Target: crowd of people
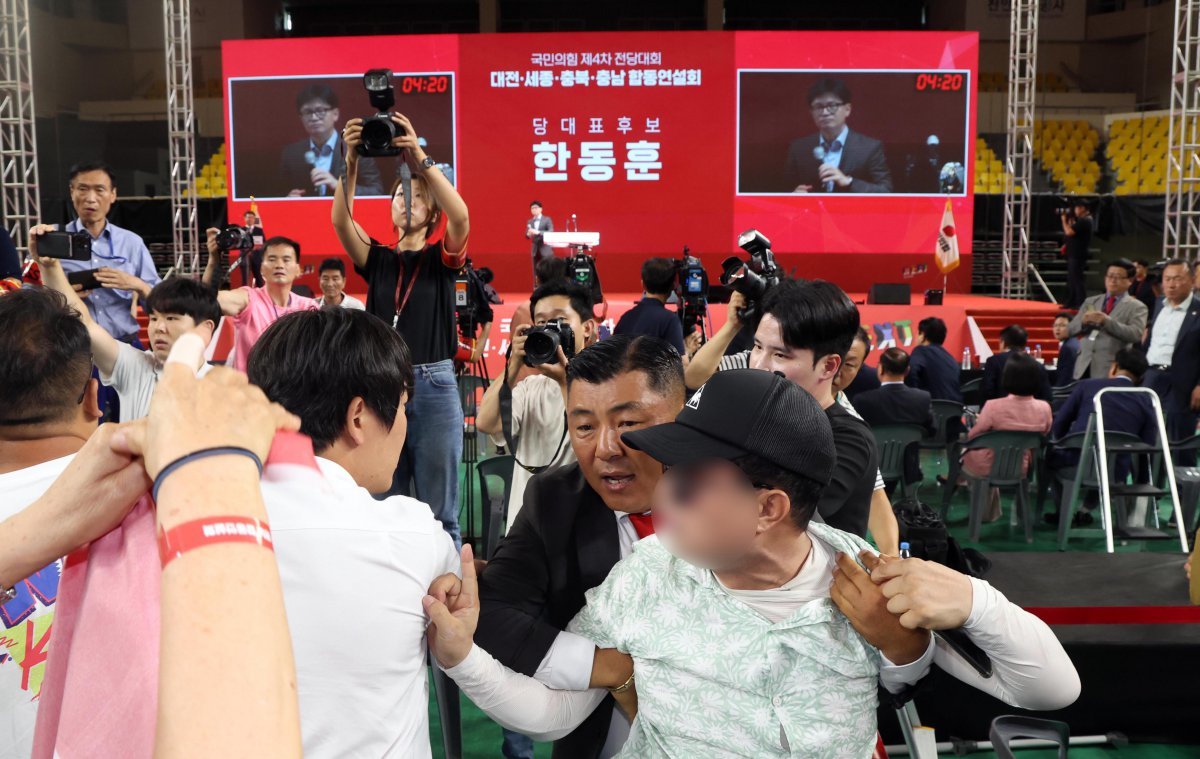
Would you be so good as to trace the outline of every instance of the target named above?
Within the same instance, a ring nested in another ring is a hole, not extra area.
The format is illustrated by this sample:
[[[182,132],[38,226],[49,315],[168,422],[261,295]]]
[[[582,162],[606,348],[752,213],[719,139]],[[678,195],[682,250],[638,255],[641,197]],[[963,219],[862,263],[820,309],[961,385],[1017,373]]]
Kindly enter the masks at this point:
[[[934,666],[1014,707],[1063,709],[1080,694],[1079,676],[1050,628],[980,579],[902,552],[891,484],[884,482],[873,426],[909,423],[935,435],[934,400],[964,401],[958,361],[946,349],[947,325],[935,316],[921,321],[914,351],[889,348],[870,366],[871,341],[853,301],[832,282],[783,278],[754,306],[735,293],[724,326],[709,338],[686,333],[666,304],[673,264],[654,258],[643,267],[644,300],[604,338],[590,289],[569,280],[560,258],[543,256],[503,372],[482,395],[475,424],[515,457],[504,536],[486,562],[460,534],[458,485],[464,422],[456,375],[455,277],[465,264],[470,227],[466,202],[426,155],[411,121],[396,114],[397,139],[416,169],[391,187],[393,240],[371,239],[354,216],[362,121],[313,139],[344,146],[344,168],[332,187],[331,225],[367,292],[364,303],[347,294],[343,258],[320,264],[321,299],[296,293],[301,242],[261,235],[260,263],[242,288],[220,289],[224,265],[218,230],[210,229],[204,278],[158,277],[141,238],[106,221],[117,192],[111,171],[99,163],[78,166],[68,177],[79,229],[90,235],[97,286],[87,290],[68,275],[89,265],[39,254],[50,225],[29,231],[42,282],[0,298],[0,617],[12,646],[0,661],[0,732],[14,741],[0,756],[430,756],[427,663],[431,660],[505,730],[501,754],[531,758],[533,740],[554,740],[556,756],[871,756],[880,697],[902,704]],[[1105,290],[1055,322],[1063,345],[1056,379],[1026,351],[1027,331],[1012,324],[983,370],[983,408],[966,435],[1011,428],[1065,437],[1086,425],[1092,397],[1105,386],[1142,383],[1160,393],[1172,435],[1194,434],[1200,401],[1200,312],[1187,263],[1169,260],[1161,270],[1161,297],[1148,311],[1134,264],[1109,265]],[[1148,439],[1156,430],[1146,398],[1117,398],[1105,422]],[[530,360],[530,330],[552,324],[568,338],[548,360]],[[936,631],[959,630],[992,661],[986,678]],[[235,325],[234,351],[226,367],[207,361],[222,316]],[[337,103],[312,93],[299,107],[314,124]],[[987,472],[986,451],[972,451],[962,462],[967,475]],[[149,346],[141,345],[134,315],[139,306],[149,318]],[[904,480],[922,478],[915,450],[906,462]],[[536,253],[549,220],[528,226]],[[731,350],[740,334],[753,335],[748,350]]]

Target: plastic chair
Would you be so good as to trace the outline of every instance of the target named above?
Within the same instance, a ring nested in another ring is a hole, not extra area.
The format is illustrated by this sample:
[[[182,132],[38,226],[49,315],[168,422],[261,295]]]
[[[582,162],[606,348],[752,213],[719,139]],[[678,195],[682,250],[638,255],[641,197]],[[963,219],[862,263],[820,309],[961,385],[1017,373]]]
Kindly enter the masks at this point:
[[[984,433],[964,444],[963,450],[989,450],[993,452],[992,466],[987,476],[979,477],[963,470],[971,484],[971,509],[969,523],[971,541],[978,541],[983,513],[987,506],[991,487],[1015,487],[1015,504],[1012,517],[1014,525],[1019,512],[1024,524],[1026,543],[1032,543],[1032,511],[1028,495],[1029,475],[1023,471],[1025,454],[1029,450],[1035,453],[1029,471],[1034,471],[1044,440],[1040,433],[1032,432],[995,430]]]
[[[1181,510],[1184,518],[1184,526],[1190,533],[1196,529],[1196,517],[1197,509],[1200,504],[1200,465],[1177,465],[1175,467],[1176,481],[1179,493]],[[1178,461],[1182,453],[1189,458],[1193,457],[1200,448],[1200,436],[1194,435],[1184,440],[1170,442],[1170,448],[1173,461]]]
[[[949,457],[952,440],[951,435],[951,427],[955,432],[955,438],[961,429],[961,419],[964,409],[963,404],[955,401],[936,399],[931,402],[935,426],[935,432],[932,436],[928,436],[921,441],[920,446],[922,450],[942,450]]]
[[[923,427],[915,425],[901,424],[903,425],[880,425],[872,428],[879,454],[879,470],[886,485],[899,481],[902,495],[911,495],[908,491],[910,483],[905,482],[905,462],[906,454],[910,446],[920,443],[924,433]]]
[[[1069,726],[1064,722],[1014,715],[1002,715],[993,720],[989,733],[992,749],[999,759],[1015,759],[1012,743],[1018,738],[1030,738],[1048,741],[1058,744],[1058,759],[1066,759],[1070,736]]]
[[[966,406],[981,406],[983,401],[982,396],[982,378],[981,376],[961,384],[961,392],[963,396],[963,404]]]
[[[1099,490],[1100,486],[1097,466],[1093,454],[1091,467],[1079,474],[1078,465],[1054,470],[1053,478],[1061,491],[1059,511],[1059,550],[1065,550],[1075,511],[1072,507],[1072,489],[1077,476],[1080,481],[1080,501],[1086,491]],[[1120,455],[1127,455],[1132,452],[1145,452],[1148,448],[1140,438],[1131,434],[1110,430],[1105,433],[1108,450],[1108,468],[1110,473],[1116,472],[1116,458]],[[1081,460],[1086,432],[1075,432],[1057,441],[1050,441],[1050,448],[1079,451]],[[1125,488],[1124,483],[1111,482],[1110,486],[1114,497],[1121,497],[1118,486]],[[1042,498],[1039,492],[1038,509],[1040,514]],[[1100,509],[1102,520],[1105,513]]]
[[[479,462],[476,467],[478,475],[481,498],[484,507],[482,517],[483,538],[482,553],[486,561],[491,559],[499,542],[501,531],[507,520],[508,503],[515,460],[511,454],[491,457]],[[490,484],[489,477],[501,480],[502,487],[498,490]]]
[[[1052,407],[1054,411],[1057,411],[1070,395],[1078,382],[1077,380],[1062,386],[1057,386],[1052,388]]]

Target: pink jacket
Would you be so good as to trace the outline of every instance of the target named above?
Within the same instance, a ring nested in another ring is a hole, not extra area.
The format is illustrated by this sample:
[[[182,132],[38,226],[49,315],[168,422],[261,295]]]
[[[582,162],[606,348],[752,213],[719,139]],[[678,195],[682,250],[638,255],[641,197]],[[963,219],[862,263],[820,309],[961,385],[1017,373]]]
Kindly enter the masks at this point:
[[[968,441],[988,431],[1028,431],[1046,434],[1050,431],[1053,419],[1052,407],[1046,402],[1030,396],[1017,396],[1011,395],[988,401],[980,412],[977,422],[968,435]],[[987,450],[967,451],[963,458],[963,469],[969,474],[982,477],[990,472],[994,453]],[[1027,452],[1024,468],[1027,473],[1031,455]]]

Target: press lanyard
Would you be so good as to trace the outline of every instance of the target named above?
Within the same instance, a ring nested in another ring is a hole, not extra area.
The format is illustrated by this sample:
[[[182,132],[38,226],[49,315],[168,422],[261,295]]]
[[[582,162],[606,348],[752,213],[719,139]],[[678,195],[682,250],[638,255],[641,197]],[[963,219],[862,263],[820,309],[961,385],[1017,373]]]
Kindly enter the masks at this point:
[[[416,265],[407,288],[404,288],[404,292],[403,299],[401,299],[401,290],[403,286],[403,277],[404,273],[403,258],[403,254],[398,254],[401,258],[401,270],[398,280],[395,295],[395,313],[393,319],[393,328],[397,329],[399,318],[406,306],[419,276],[422,260],[421,256],[417,257]]]

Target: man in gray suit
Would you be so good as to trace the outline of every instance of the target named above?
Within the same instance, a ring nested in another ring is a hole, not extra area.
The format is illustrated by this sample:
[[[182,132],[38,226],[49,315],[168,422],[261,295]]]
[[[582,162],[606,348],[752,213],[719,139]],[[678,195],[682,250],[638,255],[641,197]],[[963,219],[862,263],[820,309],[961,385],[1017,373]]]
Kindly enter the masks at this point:
[[[788,189],[793,192],[862,193],[892,194],[892,182],[881,142],[850,130],[846,122],[852,111],[850,90],[840,79],[822,78],[809,89],[807,102],[818,133],[794,140],[789,146],[787,162]]]
[[[554,255],[552,247],[544,243],[543,233],[555,231],[551,218],[542,214],[542,202],[535,200],[530,203],[531,218],[527,221],[526,236],[531,242],[531,253],[534,267],[540,260]]]
[[[1107,377],[1118,351],[1141,341],[1148,321],[1147,307],[1139,300],[1128,293],[1136,271],[1134,264],[1126,259],[1117,259],[1107,266],[1105,278],[1106,292],[1086,299],[1070,324],[1069,331],[1072,336],[1080,335],[1080,348],[1074,369],[1074,379],[1089,378],[1095,379]]]

